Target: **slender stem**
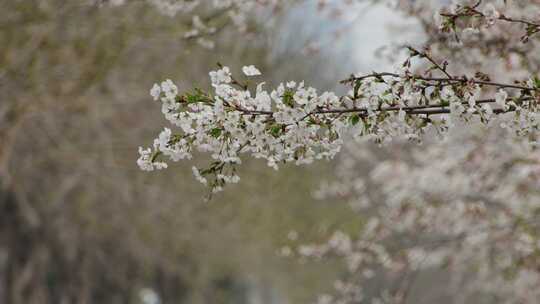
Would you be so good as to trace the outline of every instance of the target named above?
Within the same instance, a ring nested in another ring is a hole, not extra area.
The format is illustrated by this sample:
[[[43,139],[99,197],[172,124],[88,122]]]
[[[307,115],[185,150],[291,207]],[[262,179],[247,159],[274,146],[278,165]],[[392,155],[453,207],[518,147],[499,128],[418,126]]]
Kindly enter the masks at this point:
[[[433,105],[399,106],[384,107],[373,111],[376,112],[390,112],[403,111],[410,115],[414,115],[425,114],[429,115],[438,114],[446,114],[450,113],[450,109],[448,108],[448,104],[434,104]],[[368,116],[368,109],[362,108],[349,108],[345,109],[318,109],[306,114],[306,115],[299,120],[301,121],[310,116],[324,114],[335,114],[358,113],[363,117]],[[256,116],[261,115],[266,115],[270,116],[275,113],[271,111],[265,111],[251,110],[235,107],[232,108],[243,113],[243,115],[252,115]],[[476,104],[494,103],[496,99],[484,99],[476,101]],[[512,109],[505,111],[501,109],[494,109],[493,113],[497,114],[514,111]],[[532,98],[522,98],[521,101],[530,100]],[[467,105],[469,102],[462,102],[462,105]]]
[[[537,23],[521,19],[517,19],[505,16],[506,15],[501,15],[499,18],[499,20],[505,21],[513,23],[520,23],[529,26],[540,28],[540,23]]]
[[[447,72],[446,69],[446,64],[443,66],[439,65],[427,52],[421,52],[410,46],[406,46],[414,55],[418,55],[422,58],[426,58],[436,69],[441,71],[448,79],[453,79],[454,77]]]
[[[382,72],[384,73],[374,73],[358,77],[352,76],[347,79],[340,81],[341,84],[345,84],[370,78],[375,78],[388,77],[410,79],[415,79],[427,81],[431,81],[445,83],[470,83],[487,86],[491,86],[501,88],[509,88],[522,90],[529,91],[539,91],[540,89],[516,85],[486,81],[464,78],[466,77],[459,78],[455,78],[427,77],[419,75],[401,75],[394,73]]]

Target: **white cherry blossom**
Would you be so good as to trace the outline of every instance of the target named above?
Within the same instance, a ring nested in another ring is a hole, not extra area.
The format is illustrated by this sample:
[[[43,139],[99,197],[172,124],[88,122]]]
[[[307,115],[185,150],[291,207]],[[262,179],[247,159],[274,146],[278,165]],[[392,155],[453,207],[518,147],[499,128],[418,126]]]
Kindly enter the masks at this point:
[[[261,75],[261,72],[253,65],[249,65],[251,66],[244,66],[242,69],[243,73],[247,76],[257,76]]]

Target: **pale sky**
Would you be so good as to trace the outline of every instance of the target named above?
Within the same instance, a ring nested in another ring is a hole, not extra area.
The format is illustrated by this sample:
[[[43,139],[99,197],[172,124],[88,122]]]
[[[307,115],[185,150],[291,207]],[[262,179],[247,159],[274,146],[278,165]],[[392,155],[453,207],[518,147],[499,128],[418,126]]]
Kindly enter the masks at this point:
[[[296,57],[309,56],[302,52],[306,45],[318,45],[325,56],[314,58],[313,65],[326,64],[328,68],[329,77],[345,76],[351,73],[366,73],[375,70],[379,71],[393,69],[389,62],[375,56],[375,52],[380,48],[395,43],[402,44],[421,41],[422,37],[420,29],[415,20],[408,19],[394,10],[380,4],[359,4],[348,8],[343,15],[338,18],[329,17],[328,9],[325,13],[318,12],[313,2],[303,4],[289,11],[289,14],[278,27],[282,29],[275,41],[274,52],[279,55],[287,54],[286,58],[294,62]]]

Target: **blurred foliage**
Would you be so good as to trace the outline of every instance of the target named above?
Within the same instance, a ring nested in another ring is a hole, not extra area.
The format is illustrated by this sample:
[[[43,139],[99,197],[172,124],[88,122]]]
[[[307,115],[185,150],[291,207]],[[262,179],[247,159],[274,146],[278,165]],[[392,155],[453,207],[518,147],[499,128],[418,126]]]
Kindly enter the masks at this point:
[[[277,256],[279,247],[292,242],[286,238],[289,229],[296,229],[303,237],[317,239],[330,227],[351,224],[353,217],[345,207],[336,207],[330,202],[314,202],[310,195],[322,176],[330,171],[330,164],[301,169],[286,167],[276,173],[260,169],[265,165],[252,160],[242,173],[243,182],[208,203],[203,202],[204,188],[192,180],[190,164],[179,164],[170,170],[150,174],[138,171],[135,164],[137,146],[151,140],[164,123],[157,105],[151,102],[147,92],[153,82],[168,77],[180,83],[182,88],[208,85],[207,72],[218,61],[234,66],[247,61],[264,68],[269,48],[266,41],[235,43],[235,32],[221,31],[217,50],[203,50],[181,39],[186,19],[162,17],[141,1],[122,7],[99,7],[84,1],[47,0],[0,0],[0,302],[14,304],[41,303],[139,303],[140,288],[152,288],[165,303],[262,303],[306,302],[323,286],[327,286],[336,270],[335,265],[304,265]]]

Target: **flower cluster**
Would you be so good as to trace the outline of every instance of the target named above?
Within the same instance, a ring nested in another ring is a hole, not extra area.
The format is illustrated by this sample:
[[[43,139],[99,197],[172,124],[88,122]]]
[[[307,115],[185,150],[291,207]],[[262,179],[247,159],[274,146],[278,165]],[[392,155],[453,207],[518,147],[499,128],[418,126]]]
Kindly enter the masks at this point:
[[[540,69],[540,36],[536,34],[540,28],[540,22],[534,20],[540,20],[540,3],[533,1],[515,1],[506,5],[498,1],[468,1],[459,1],[458,4],[445,8],[435,14],[435,21],[431,16],[430,12],[421,17],[424,28],[428,35],[427,43],[437,58],[451,58],[462,63],[460,70],[454,69],[454,73],[465,73],[472,76],[476,71],[480,71],[487,77],[499,81],[508,77],[519,79],[531,74],[537,74]],[[498,72],[505,69],[505,73]]]
[[[463,303],[476,303],[483,300],[510,303],[536,303],[540,297],[538,290],[540,279],[539,265],[540,231],[538,215],[540,210],[540,162],[538,131],[524,131],[519,127],[529,124],[529,117],[538,120],[537,114],[529,113],[522,116],[515,102],[517,88],[494,86],[486,100],[491,107],[484,112],[492,122],[468,123],[466,128],[450,128],[442,140],[426,140],[421,148],[395,142],[383,149],[369,150],[364,139],[357,142],[346,139],[336,172],[338,179],[323,185],[317,194],[321,197],[336,196],[347,199],[365,224],[359,232],[353,231],[356,238],[338,230],[327,243],[299,246],[297,254],[304,257],[324,258],[334,256],[342,257],[349,270],[335,285],[336,294],[319,296],[318,303],[405,303],[413,299],[447,297],[452,301]],[[510,5],[483,1],[463,1],[436,14],[439,23],[433,25],[429,1],[416,1],[405,4],[406,11],[421,20],[427,35],[428,51],[420,55],[436,73],[447,79],[456,79],[455,75],[469,75],[467,79],[485,83],[514,83],[518,79],[538,73],[540,65],[538,36],[533,28],[537,28],[539,2],[532,1],[514,2]],[[450,282],[441,289],[436,283],[430,289],[418,288],[419,277],[434,275]],[[472,105],[453,103],[458,112],[467,113]],[[526,86],[535,88],[537,80],[533,78]],[[516,107],[512,117],[502,113]],[[446,58],[440,64],[432,58]],[[512,136],[527,133],[528,138]],[[536,97],[527,102],[538,102]]]
[[[259,83],[254,92],[234,78],[228,66],[209,73],[213,88],[212,94],[199,90],[180,95],[176,86],[169,80],[154,85],[150,92],[153,98],[162,102],[162,112],[170,123],[182,131],[174,135],[168,127],[164,129],[154,143],[154,152],[141,149],[141,157],[138,162],[141,169],[148,170],[166,167],[161,160],[163,156],[175,161],[191,158],[194,151],[209,152],[214,161],[210,166],[197,172],[198,179],[207,183],[203,176],[213,176],[211,184],[213,191],[219,191],[227,182],[237,182],[236,165],[241,163],[240,154],[249,154],[253,157],[265,159],[270,167],[277,169],[279,163],[293,162],[297,164],[308,164],[318,159],[329,159],[334,157],[343,144],[343,135],[350,131],[356,136],[365,137],[382,144],[389,143],[395,138],[406,138],[420,143],[425,133],[444,135],[451,128],[477,122],[491,125],[496,116],[499,123],[521,137],[535,132],[540,128],[539,100],[540,96],[540,80],[534,79],[518,84],[501,84],[450,76],[437,78],[414,74],[409,70],[410,58],[399,73],[382,73],[351,77],[343,82],[353,84],[347,95],[339,96],[332,92],[318,93],[316,89],[293,81],[281,84],[272,91],[264,90],[264,83]],[[255,77],[261,73],[253,66],[242,68],[246,77]],[[425,54],[411,48],[411,57],[431,58]],[[498,89],[491,98],[482,97],[494,89]]]
[[[336,295],[324,297],[333,300],[326,303],[356,303],[367,296],[362,286],[370,286],[369,281],[383,275],[394,283],[383,284],[392,287],[377,291],[379,299],[386,303],[402,303],[417,273],[427,270],[443,269],[453,282],[446,291],[460,296],[466,302],[483,294],[502,299],[507,303],[534,303],[540,296],[537,286],[540,282],[539,264],[540,244],[540,230],[538,215],[540,211],[540,151],[537,136],[531,141],[509,136],[506,130],[499,128],[486,129],[479,124],[466,129],[453,129],[444,140],[429,142],[423,148],[414,147],[405,155],[406,145],[401,144],[373,153],[365,150],[365,142],[347,142],[340,165],[337,169],[338,179],[322,187],[318,193],[321,197],[338,195],[347,198],[360,217],[368,217],[358,237],[354,238],[340,231],[336,232],[327,243],[300,246],[297,253],[302,256],[321,258],[329,255],[342,257],[348,266],[349,275],[339,284],[354,286],[355,297],[346,290],[336,289]],[[357,150],[364,150],[362,155]]]
[[[433,0],[399,1],[399,8],[419,19],[426,33],[427,47],[420,50],[409,46],[410,55],[398,71],[351,76],[341,82],[350,88],[345,95],[319,91],[300,82],[289,81],[267,90],[264,81],[251,86],[236,78],[226,66],[210,73],[212,91],[197,90],[181,93],[170,79],[154,86],[149,94],[162,105],[162,112],[177,132],[166,127],[154,141],[153,148],[140,148],[138,164],[144,171],[167,168],[166,160],[177,161],[191,158],[195,152],[208,153],[214,161],[206,168],[192,168],[196,179],[216,192],[229,183],[238,183],[237,169],[243,155],[264,159],[270,167],[277,169],[280,163],[308,164],[319,159],[331,159],[342,149],[337,180],[322,189],[319,194],[347,197],[354,208],[368,217],[356,238],[338,230],[326,244],[300,246],[297,252],[300,256],[322,258],[332,255],[342,257],[348,266],[348,275],[335,283],[336,295],[322,295],[319,303],[356,303],[371,299],[375,303],[405,303],[416,274],[428,269],[445,269],[451,283],[447,288],[464,303],[485,294],[509,303],[535,303],[540,296],[538,289],[540,282],[540,231],[538,225],[540,210],[540,160],[538,144],[540,125],[540,46],[538,28],[537,2],[527,1],[507,4],[479,1],[453,1],[459,3],[436,13],[437,22],[433,23]],[[374,298],[362,287],[382,277],[393,281]],[[241,69],[251,84],[262,74],[255,66],[247,66]],[[366,147],[369,140],[388,147],[371,154]],[[403,145],[401,139],[423,143],[423,147]],[[282,253],[292,255],[291,248]]]
[[[206,176],[213,176],[211,184],[214,191],[219,191],[224,184],[238,181],[235,165],[241,163],[240,153],[248,153],[257,158],[264,158],[271,167],[277,168],[280,162],[310,163],[315,159],[334,157],[342,143],[340,134],[344,126],[340,119],[333,119],[322,114],[309,117],[308,113],[320,108],[337,108],[340,104],[339,98],[332,93],[317,94],[316,90],[301,83],[289,82],[270,92],[263,90],[264,83],[259,84],[255,92],[251,92],[234,80],[228,68],[224,67],[210,73],[214,95],[197,90],[180,96],[177,88],[170,80],[154,85],[150,92],[154,99],[162,101],[162,111],[166,119],[181,130],[181,134],[172,134],[170,129],[165,128],[154,142],[153,153],[141,148],[138,163],[143,170],[151,170],[165,167],[159,160],[162,155],[174,161],[191,158],[194,151],[208,152],[214,160],[210,167],[203,170],[193,169],[197,179],[207,184]],[[243,69],[246,76],[255,77],[260,73],[253,65]]]
[[[523,42],[528,42],[531,37],[540,32],[540,23],[528,20],[527,17],[522,16],[518,18],[508,16],[507,14],[519,13],[523,15],[523,9],[518,8],[513,10],[505,6],[496,7],[494,3],[490,2],[483,5],[482,1],[478,1],[474,5],[458,4],[450,7],[448,11],[437,14],[441,30],[447,32],[455,31],[460,22],[459,27],[465,27],[469,29],[484,27],[491,27],[496,23],[511,23],[524,25],[525,29],[520,39]],[[536,4],[526,4],[534,6]],[[538,17],[538,15],[530,17]]]
[[[213,0],[209,1],[195,0],[144,0],[165,16],[174,17],[178,15],[185,16],[191,15],[191,22],[184,34],[185,39],[192,40],[204,48],[211,49],[215,48],[215,42],[210,38],[221,29],[227,26],[232,25],[237,31],[244,32],[247,30],[249,17],[255,14],[261,8],[267,7],[272,8],[276,8],[287,0],[265,0],[261,1],[243,0]],[[124,0],[94,0],[101,4],[105,2],[115,6],[125,5],[128,1]],[[204,18],[200,13],[205,10],[210,11]]]

